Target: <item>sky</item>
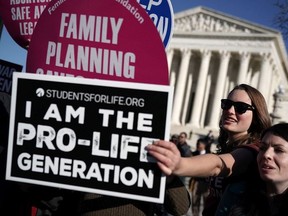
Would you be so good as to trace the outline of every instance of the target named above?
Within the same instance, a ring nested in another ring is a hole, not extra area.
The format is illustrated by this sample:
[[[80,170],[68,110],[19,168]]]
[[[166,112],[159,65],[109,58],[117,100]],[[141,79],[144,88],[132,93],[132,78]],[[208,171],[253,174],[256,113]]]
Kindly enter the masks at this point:
[[[279,13],[279,9],[274,5],[277,0],[170,0],[173,10],[174,14],[189,9],[200,6],[216,10],[223,13],[246,20],[250,22],[266,26],[274,29],[278,29],[277,28],[274,23],[275,16]],[[27,52],[24,48],[22,48],[11,38],[9,34],[4,27],[1,37],[0,42],[0,59],[8,61],[13,63],[23,65],[23,71],[25,71]]]

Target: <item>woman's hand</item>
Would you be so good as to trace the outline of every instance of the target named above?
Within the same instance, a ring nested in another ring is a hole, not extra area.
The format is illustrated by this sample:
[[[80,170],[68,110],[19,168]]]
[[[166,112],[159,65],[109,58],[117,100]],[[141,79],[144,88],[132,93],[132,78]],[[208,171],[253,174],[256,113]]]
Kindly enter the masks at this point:
[[[146,145],[146,149],[149,153],[152,156],[157,160],[157,164],[164,174],[168,175],[175,174],[177,175],[177,171],[180,165],[181,160],[181,156],[177,146],[173,143],[167,141],[161,140],[160,141],[156,141],[152,144]]]

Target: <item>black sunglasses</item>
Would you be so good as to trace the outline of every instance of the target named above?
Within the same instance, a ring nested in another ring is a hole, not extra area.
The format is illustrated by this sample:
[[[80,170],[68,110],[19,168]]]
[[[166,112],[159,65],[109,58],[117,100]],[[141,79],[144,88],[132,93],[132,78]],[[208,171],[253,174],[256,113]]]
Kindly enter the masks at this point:
[[[243,102],[235,102],[231,100],[227,99],[221,99],[221,107],[223,110],[227,110],[231,108],[233,105],[235,110],[238,114],[243,114],[248,110],[254,110],[255,108],[253,106]]]

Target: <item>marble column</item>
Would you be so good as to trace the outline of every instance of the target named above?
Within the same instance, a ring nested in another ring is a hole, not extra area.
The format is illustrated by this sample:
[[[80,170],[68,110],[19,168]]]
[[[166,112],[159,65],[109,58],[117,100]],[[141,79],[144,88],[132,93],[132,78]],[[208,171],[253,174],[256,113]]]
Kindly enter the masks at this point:
[[[263,95],[267,100],[269,90],[268,86],[270,86],[267,84],[270,84],[271,71],[270,66],[269,68],[271,58],[270,57],[270,53],[263,53],[261,54],[262,60],[261,65],[260,74],[258,82],[258,89]]]
[[[191,101],[192,95],[192,87],[193,77],[192,73],[189,73],[188,77],[187,78],[187,85],[185,90],[186,92],[184,96],[183,94],[184,100],[184,102],[182,108],[183,106],[182,110],[182,114],[183,113],[181,118],[180,120],[183,125],[187,120],[187,115],[189,114],[188,109],[190,99]]]
[[[183,107],[184,94],[186,83],[187,76],[189,67],[190,60],[192,53],[190,49],[184,49],[182,50],[181,51],[181,63],[176,87],[174,97],[173,109],[172,114],[172,123],[175,124],[180,124],[180,119],[181,111],[182,105]]]
[[[174,54],[174,49],[170,48],[169,47],[168,51],[166,51],[167,58],[167,62],[169,70],[169,75],[171,72],[172,63]]]
[[[208,110],[209,112],[208,106],[209,96],[212,80],[212,75],[210,74],[208,74],[207,79],[205,93],[204,97],[204,101],[201,115],[200,122],[200,126],[203,127],[204,127],[206,115],[207,113]]]
[[[212,102],[212,108],[213,110],[210,117],[208,127],[213,128],[218,128],[219,126],[219,119],[221,111],[221,99],[222,99],[225,86],[226,78],[228,70],[229,62],[231,55],[231,53],[227,51],[221,51],[220,54],[220,63],[219,70],[217,78],[214,96]]]
[[[268,94],[266,102],[267,102],[268,111],[271,112],[273,109],[274,100],[273,99],[273,95],[275,92],[275,87],[274,89],[275,83],[275,79],[277,71],[276,68],[276,66],[273,62],[271,65],[271,72],[269,78],[270,82],[269,83],[269,89],[267,93]]]
[[[250,60],[251,54],[247,52],[241,52],[240,55],[240,66],[237,80],[237,84],[239,84],[246,83],[246,79],[248,71],[249,62]]]
[[[212,52],[208,50],[202,50],[201,53],[202,59],[199,73],[195,95],[192,109],[192,113],[191,118],[189,122],[193,126],[199,127],[200,125],[200,121],[201,113],[203,106],[204,94],[205,96],[206,81],[209,69],[210,61]]]

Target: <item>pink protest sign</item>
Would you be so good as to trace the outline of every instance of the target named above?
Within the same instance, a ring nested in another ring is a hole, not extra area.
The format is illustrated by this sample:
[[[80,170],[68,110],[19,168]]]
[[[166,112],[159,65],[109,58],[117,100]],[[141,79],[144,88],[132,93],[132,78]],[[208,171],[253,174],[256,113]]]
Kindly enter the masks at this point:
[[[0,0],[0,16],[7,30],[15,42],[22,47],[26,49],[29,45],[33,31],[41,14],[47,5],[51,0],[32,0],[34,1],[28,0]]]
[[[28,51],[26,68],[29,73],[46,74],[60,76],[69,76],[133,82],[168,85],[168,69],[165,48],[158,32],[153,22],[145,10],[140,6],[136,0],[99,0],[95,1],[87,0],[52,0],[43,12],[34,31],[33,36]]]

